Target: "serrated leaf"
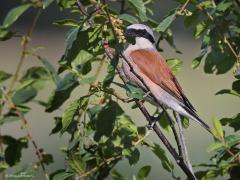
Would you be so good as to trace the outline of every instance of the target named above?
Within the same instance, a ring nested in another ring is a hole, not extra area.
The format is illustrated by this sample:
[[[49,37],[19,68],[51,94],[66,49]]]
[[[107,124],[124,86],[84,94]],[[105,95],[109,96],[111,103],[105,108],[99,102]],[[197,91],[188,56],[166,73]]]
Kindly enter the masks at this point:
[[[12,75],[4,71],[0,70],[0,83],[1,83],[6,80],[10,78]]]
[[[1,25],[5,28],[7,28],[13,24],[23,13],[31,7],[31,4],[24,4],[22,5],[21,5],[10,10],[6,16],[3,22],[3,25]]]
[[[165,32],[170,26],[175,19],[176,17],[176,12],[174,11],[172,11],[168,16],[164,17],[164,18],[160,23],[155,29],[157,32]]]
[[[136,179],[139,180],[146,180],[146,179],[149,174],[151,170],[151,166],[145,166],[141,168],[138,172]]]
[[[81,98],[74,101],[64,110],[62,118],[62,128],[61,133],[64,133],[67,129],[73,120],[80,107],[84,108],[88,100],[88,96],[85,96],[81,97]]]
[[[182,65],[182,61],[178,59],[174,58],[175,59],[167,59],[166,61],[169,67],[173,73],[175,75],[179,73],[181,69]]]
[[[154,144],[154,145],[151,150],[152,150],[152,151],[161,161],[163,168],[170,172],[172,172],[172,171],[174,167],[173,163],[169,160],[165,153],[165,152],[158,144]]]

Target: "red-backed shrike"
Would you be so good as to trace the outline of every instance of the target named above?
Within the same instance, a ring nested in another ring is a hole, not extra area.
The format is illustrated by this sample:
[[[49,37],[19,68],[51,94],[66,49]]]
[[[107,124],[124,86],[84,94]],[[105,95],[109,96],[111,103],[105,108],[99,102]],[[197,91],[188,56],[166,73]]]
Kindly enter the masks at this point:
[[[201,124],[204,128],[210,131],[209,126],[199,118],[193,106],[184,94],[182,89],[179,84],[176,78],[171,71],[167,64],[165,60],[159,53],[156,49],[154,45],[155,41],[153,32],[148,26],[141,24],[134,24],[127,27],[125,34],[126,38],[134,39],[134,43],[128,45],[124,52],[125,60],[123,60],[123,71],[128,80],[132,83],[140,87],[147,93],[145,99],[151,103],[158,106],[162,105],[167,108],[169,108],[178,113]],[[128,63],[130,63],[134,70],[134,73],[131,71]],[[136,73],[141,77],[143,81],[142,81],[133,74]],[[126,59],[128,62],[127,64]]]

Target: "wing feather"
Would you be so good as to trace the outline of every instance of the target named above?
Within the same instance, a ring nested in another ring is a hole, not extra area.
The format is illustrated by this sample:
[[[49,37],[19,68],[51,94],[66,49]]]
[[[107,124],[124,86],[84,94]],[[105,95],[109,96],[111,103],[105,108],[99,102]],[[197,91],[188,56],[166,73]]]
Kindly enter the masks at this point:
[[[148,77],[149,77],[151,81],[158,85],[167,92],[174,97],[179,101],[186,105],[191,110],[195,111],[194,107],[192,105],[185,95],[184,94],[182,89],[177,80],[171,71],[163,57],[157,52],[156,51],[146,50],[140,49],[142,50],[136,50],[130,53],[129,55],[132,60],[142,72],[144,74]]]

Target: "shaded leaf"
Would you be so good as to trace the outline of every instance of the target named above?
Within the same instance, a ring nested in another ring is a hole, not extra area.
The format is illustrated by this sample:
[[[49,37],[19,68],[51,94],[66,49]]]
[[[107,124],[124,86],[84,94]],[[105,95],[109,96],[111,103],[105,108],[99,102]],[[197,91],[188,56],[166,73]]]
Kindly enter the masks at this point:
[[[43,9],[45,9],[55,1],[56,0],[43,0]]]
[[[170,26],[175,19],[176,17],[176,11],[174,10],[170,12],[169,15],[168,15],[165,17],[164,18],[156,28],[155,30],[158,32],[165,32]]]
[[[113,169],[111,173],[113,180],[125,180],[124,176],[119,173],[116,169]]]
[[[0,71],[0,83],[1,83],[6,80],[9,79],[12,75],[8,73],[1,70]]]
[[[118,18],[128,22],[132,24],[138,23],[139,22],[137,18],[136,17],[129,14],[121,14],[117,17],[120,17]]]
[[[145,166],[141,168],[138,172],[136,179],[139,180],[146,180],[146,179],[149,174],[151,170],[151,166]]]
[[[223,126],[224,125],[228,125],[233,128],[234,128],[234,131],[236,131],[240,130],[240,113],[235,116],[231,118],[223,118],[220,120]]]
[[[145,94],[143,90],[135,85],[128,83],[126,84],[127,90],[127,94],[129,97],[138,99],[142,100],[144,95]]]
[[[51,112],[57,109],[70,97],[71,93],[78,85],[78,83],[76,75],[71,73],[67,73],[64,78],[58,83],[57,87],[52,93],[48,101],[48,105],[46,109],[47,112]]]
[[[7,28],[13,24],[23,13],[31,7],[31,4],[25,4],[21,5],[10,10],[6,16],[3,22],[3,27],[6,28]]]
[[[64,20],[60,20],[53,23],[54,24],[60,26],[67,26],[74,27],[78,27],[82,24],[81,23],[73,19],[62,19]]]
[[[13,95],[12,100],[12,102],[16,105],[20,105],[26,103],[30,101],[35,97],[36,97],[37,93],[37,90],[34,88],[30,86],[25,86],[27,87],[24,87],[16,91],[17,92]]]
[[[173,163],[169,160],[165,153],[165,152],[158,144],[154,144],[153,148],[152,146],[152,151],[161,161],[163,168],[170,172],[172,172],[172,171],[174,167]]]
[[[134,6],[134,7],[138,13],[139,17],[143,22],[148,20],[146,13],[147,13],[147,10],[143,1],[144,0],[128,0],[129,3]]]
[[[223,148],[224,146],[224,144],[220,142],[215,142],[217,143],[211,144],[212,145],[208,146],[207,151],[208,152],[216,151]]]

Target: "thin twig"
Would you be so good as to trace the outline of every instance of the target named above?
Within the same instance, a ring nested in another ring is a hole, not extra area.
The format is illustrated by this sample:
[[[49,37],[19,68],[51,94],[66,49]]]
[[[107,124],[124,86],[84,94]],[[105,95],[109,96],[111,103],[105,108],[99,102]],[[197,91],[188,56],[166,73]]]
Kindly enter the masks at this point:
[[[179,11],[178,12],[179,14],[183,14],[182,13],[186,8],[186,7],[190,1],[191,0],[186,0],[186,1]]]
[[[30,129],[29,124],[27,120],[24,116],[22,112],[18,110],[15,104],[14,104],[9,96],[5,90],[3,89],[2,91],[7,103],[8,103],[11,109],[15,110],[16,114],[21,120],[26,131],[28,140],[32,143],[34,148],[36,152],[36,154],[42,169],[44,173],[45,179],[48,180],[49,180],[49,176],[47,172],[44,164],[42,160],[43,160],[42,154],[39,149],[36,142],[33,138],[32,133]]]
[[[24,61],[26,56],[27,46],[30,41],[31,37],[37,22],[39,18],[42,11],[42,8],[38,8],[36,15],[35,15],[31,25],[26,35],[27,36],[23,36],[23,41],[21,54],[20,59],[17,66],[16,70],[14,74],[11,82],[10,83],[9,88],[7,94],[11,93],[12,90],[15,84],[18,79],[19,74]]]

